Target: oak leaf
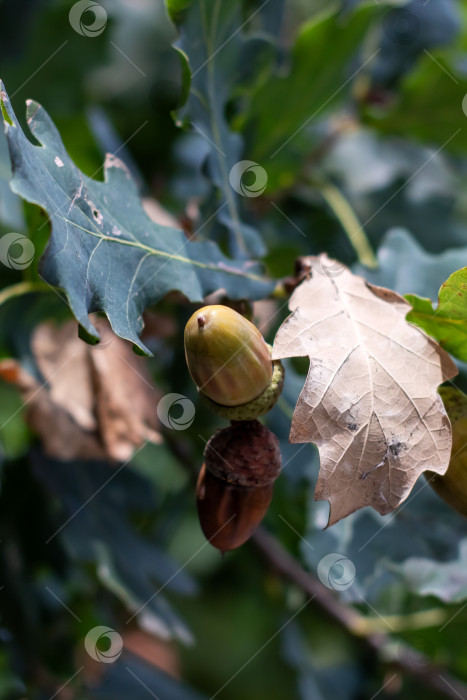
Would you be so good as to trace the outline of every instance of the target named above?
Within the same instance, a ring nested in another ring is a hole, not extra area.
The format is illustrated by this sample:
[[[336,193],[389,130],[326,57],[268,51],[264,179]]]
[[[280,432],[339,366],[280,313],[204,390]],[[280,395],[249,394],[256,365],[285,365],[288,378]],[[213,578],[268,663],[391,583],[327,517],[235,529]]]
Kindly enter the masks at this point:
[[[443,475],[448,466],[451,448],[451,426],[437,390],[438,385],[457,374],[457,369],[447,353],[433,340],[404,319],[411,306],[396,292],[369,284],[346,268],[324,256],[306,258],[310,266],[309,277],[299,285],[289,300],[290,315],[278,330],[274,345],[273,359],[310,356],[309,373],[295,409],[289,440],[293,443],[315,442],[319,448],[321,465],[314,500],[329,500],[330,506],[329,526],[367,504],[382,514],[392,511],[407,497],[420,474],[427,469]]]
[[[62,460],[83,459],[104,459],[120,462],[128,461],[134,450],[147,441],[158,443],[162,442],[156,410],[161,395],[153,384],[143,359],[133,352],[129,343],[114,335],[107,320],[93,315],[92,321],[100,334],[101,343],[91,347],[79,339],[77,323],[71,320],[59,327],[48,321],[37,326],[32,337],[32,354],[43,381],[32,375],[15,359],[7,359],[0,362],[0,378],[16,385],[22,394],[27,409],[26,418],[33,431],[37,433],[47,454]]]

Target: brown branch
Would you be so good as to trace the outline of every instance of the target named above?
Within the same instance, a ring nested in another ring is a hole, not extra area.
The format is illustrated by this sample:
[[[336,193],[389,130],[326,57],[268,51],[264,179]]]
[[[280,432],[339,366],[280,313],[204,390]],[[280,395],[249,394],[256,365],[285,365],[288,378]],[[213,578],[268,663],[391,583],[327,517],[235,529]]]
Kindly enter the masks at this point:
[[[260,527],[255,533],[252,538],[256,546],[271,566],[279,575],[300,587],[320,608],[331,620],[338,623],[349,635],[358,640],[377,656],[381,664],[388,665],[416,679],[425,686],[440,693],[441,696],[454,700],[467,700],[467,685],[455,678],[442,667],[432,663],[430,658],[399,641],[397,658],[391,650],[392,640],[387,634],[370,632],[367,620],[353,609],[340,603],[334,594],[309,573],[303,569],[294,557],[288,553],[274,537]],[[164,435],[167,445],[189,474],[192,480],[196,481],[196,470],[186,445],[182,445],[168,430]],[[416,665],[410,662],[410,658],[417,659]]]
[[[440,693],[444,697],[454,700],[467,700],[467,685],[455,678],[443,668],[434,664],[427,656],[402,643],[398,645],[399,652],[397,657],[390,651],[393,641],[387,634],[369,632],[364,619],[359,613],[339,602],[335,595],[310,574],[303,569],[293,556],[288,553],[276,539],[260,527],[252,537],[256,546],[272,567],[279,575],[300,587],[325,613],[330,619],[337,623],[351,636],[360,640],[378,657],[381,663],[386,664],[416,679],[425,686]],[[413,665],[410,661],[416,655],[417,663]]]

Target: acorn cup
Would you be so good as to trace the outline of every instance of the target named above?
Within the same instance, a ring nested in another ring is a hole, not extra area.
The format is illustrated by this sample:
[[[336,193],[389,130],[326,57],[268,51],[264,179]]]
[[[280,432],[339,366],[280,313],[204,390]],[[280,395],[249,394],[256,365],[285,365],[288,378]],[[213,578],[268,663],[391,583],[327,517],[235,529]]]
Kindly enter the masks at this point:
[[[272,348],[266,344],[260,332],[253,324],[231,308],[220,305],[205,306],[193,314],[186,325],[184,336],[186,359],[190,373],[199,390],[200,395],[211,408],[221,416],[231,420],[251,420],[269,411],[277,400],[282,389],[284,377],[284,371],[280,361],[272,361],[271,356]]]
[[[196,496],[199,520],[203,532],[210,543],[223,552],[237,548],[249,539],[265,515],[272,500],[274,480],[279,476],[281,468],[281,457],[278,439],[270,430],[256,420],[234,422],[230,427],[221,430],[208,441],[204,455],[205,461],[199,475],[196,490]]]
[[[441,387],[439,391],[452,425],[452,446],[450,462],[446,473],[442,475],[431,472],[426,472],[426,477],[432,487],[442,499],[463,516],[467,518],[467,397],[459,390],[452,387]]]

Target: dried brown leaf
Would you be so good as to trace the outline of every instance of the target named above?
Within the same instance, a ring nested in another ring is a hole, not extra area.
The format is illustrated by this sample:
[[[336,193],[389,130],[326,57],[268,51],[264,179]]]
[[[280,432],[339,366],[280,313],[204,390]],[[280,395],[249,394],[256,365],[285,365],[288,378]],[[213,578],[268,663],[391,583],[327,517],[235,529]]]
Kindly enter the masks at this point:
[[[93,348],[78,338],[76,322],[70,321],[59,327],[52,323],[41,324],[34,332],[31,345],[37,366],[44,380],[40,382],[25,371],[17,361],[9,359],[0,362],[0,377],[16,385],[22,394],[27,408],[27,420],[31,427],[40,437],[45,451],[52,456],[63,460],[78,459],[110,459],[122,462],[128,459],[136,448],[148,440],[157,443],[161,441],[157,416],[157,404],[160,397],[147,371],[144,359],[134,353],[128,343],[113,334],[107,321],[93,317],[93,323],[100,333],[101,342]]]
[[[382,514],[392,511],[407,497],[421,472],[428,470],[441,474],[448,468],[451,446],[451,426],[437,391],[438,385],[457,374],[457,369],[447,353],[420,330],[406,322],[405,316],[410,307],[399,295],[387,289],[376,287],[324,256],[308,258],[311,266],[310,276],[298,286],[289,301],[290,315],[279,329],[274,344],[274,359],[309,356],[310,368],[293,417],[290,438],[292,443],[314,442],[319,446],[321,465],[314,499],[330,501],[330,525],[365,505],[371,505]]]
[[[11,359],[7,359],[0,362],[0,378],[15,385],[21,392],[26,408],[26,420],[33,431],[40,437],[44,450],[50,455],[62,460],[81,459],[106,459],[107,455],[102,445],[97,429],[97,421],[91,430],[84,428],[66,408],[52,398],[52,393],[47,383],[41,383],[24,369],[18,361]],[[56,365],[55,370],[56,383],[60,384],[60,374],[64,379],[66,384],[68,380],[68,373],[65,365]]]
[[[130,457],[134,449],[145,441],[160,442],[160,437],[157,431],[158,425],[156,410],[159,396],[146,369],[145,360],[133,352],[131,345],[114,335],[106,319],[94,319],[93,323],[100,334],[101,342],[96,346],[89,349],[95,395],[95,409],[102,440],[109,455],[119,461],[125,461]]]
[[[93,431],[96,427],[96,421],[93,411],[93,392],[91,370],[89,359],[88,346],[78,338],[75,324],[71,321],[59,327],[51,322],[40,324],[35,330],[31,340],[33,354],[38,368],[42,376],[46,381],[50,400],[66,411],[80,427],[87,431]]]

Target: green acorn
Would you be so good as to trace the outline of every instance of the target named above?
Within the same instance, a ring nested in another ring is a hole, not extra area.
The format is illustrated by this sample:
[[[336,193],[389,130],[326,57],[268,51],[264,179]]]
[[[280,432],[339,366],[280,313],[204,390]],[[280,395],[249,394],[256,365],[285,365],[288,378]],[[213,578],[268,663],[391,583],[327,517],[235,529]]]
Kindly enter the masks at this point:
[[[255,418],[269,410],[278,398],[283,385],[283,369],[280,362],[272,362],[270,346],[266,344],[260,332],[253,324],[231,308],[220,305],[205,306],[193,314],[186,325],[184,337],[187,364],[191,375],[198,387],[200,393],[214,410],[224,417],[234,420],[246,420]]]

